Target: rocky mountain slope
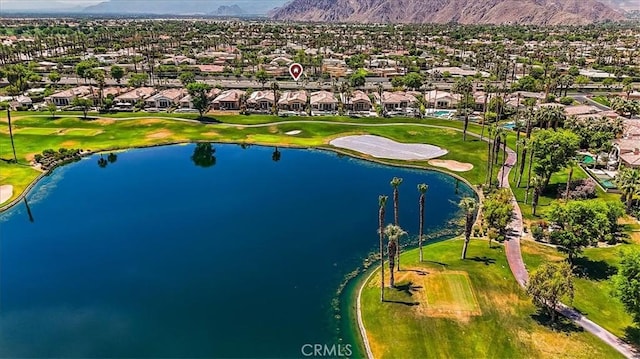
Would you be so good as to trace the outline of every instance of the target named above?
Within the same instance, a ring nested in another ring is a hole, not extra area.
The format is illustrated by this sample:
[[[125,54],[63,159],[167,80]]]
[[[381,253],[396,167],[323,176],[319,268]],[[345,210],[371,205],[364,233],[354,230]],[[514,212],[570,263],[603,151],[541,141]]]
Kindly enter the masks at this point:
[[[624,19],[623,14],[596,0],[294,0],[271,13],[275,20],[346,22],[392,23],[445,23],[454,22],[466,24],[530,24],[539,25],[582,24],[610,20],[615,21]]]

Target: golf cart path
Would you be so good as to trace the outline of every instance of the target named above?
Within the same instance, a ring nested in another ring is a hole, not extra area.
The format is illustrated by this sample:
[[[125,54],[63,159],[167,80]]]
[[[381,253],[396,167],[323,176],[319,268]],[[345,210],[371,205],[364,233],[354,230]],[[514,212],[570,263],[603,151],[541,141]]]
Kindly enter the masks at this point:
[[[514,206],[514,214],[510,225],[510,229],[505,242],[505,250],[510,268],[517,282],[524,288],[528,280],[529,276],[523,261],[521,253],[520,241],[523,228],[522,214],[511,188],[508,180],[510,171],[516,163],[517,156],[513,150],[507,148],[507,159],[498,174],[498,179],[501,188],[508,188],[511,192],[512,202]],[[559,313],[568,318],[578,325],[602,340],[622,354],[627,358],[640,358],[640,352],[630,345],[568,306],[564,304],[560,304]]]

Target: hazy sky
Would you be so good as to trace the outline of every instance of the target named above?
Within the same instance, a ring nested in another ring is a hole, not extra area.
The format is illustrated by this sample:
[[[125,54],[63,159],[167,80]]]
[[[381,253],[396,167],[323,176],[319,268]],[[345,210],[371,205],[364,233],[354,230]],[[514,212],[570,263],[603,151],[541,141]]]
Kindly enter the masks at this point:
[[[108,0],[0,0],[0,11],[3,9],[23,9],[27,10],[36,9],[40,9],[59,8],[61,4],[67,5],[64,7],[86,6],[95,4],[106,1]],[[246,6],[247,9],[250,9],[252,4],[269,3],[269,5],[277,6],[289,1],[287,0],[216,0],[211,3],[227,3],[230,5],[236,4],[242,6]],[[180,0],[145,0],[151,3],[161,1],[173,1],[179,4]],[[202,0],[204,3],[209,2],[209,0]]]

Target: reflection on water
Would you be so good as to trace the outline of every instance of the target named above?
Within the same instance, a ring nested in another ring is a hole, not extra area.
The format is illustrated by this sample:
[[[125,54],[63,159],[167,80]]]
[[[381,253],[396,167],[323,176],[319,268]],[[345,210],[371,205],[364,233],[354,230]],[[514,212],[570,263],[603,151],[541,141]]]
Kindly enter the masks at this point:
[[[470,188],[441,173],[382,166],[322,151],[202,144],[141,149],[119,153],[117,157],[96,155],[58,169],[39,183],[23,203],[2,215],[0,249],[0,357],[300,357],[300,346],[309,343],[334,344],[338,339],[351,340],[344,332],[336,339],[337,317],[331,303],[345,275],[361,264],[363,259],[378,247],[377,225],[377,195],[391,194],[390,179],[396,176],[405,179],[400,190],[400,222],[410,235],[402,244],[416,239],[419,214],[417,184],[428,183],[424,231],[431,238],[460,229],[456,223],[459,199],[474,194]],[[95,165],[101,157],[107,161],[106,170]],[[215,165],[215,171],[201,170]]]

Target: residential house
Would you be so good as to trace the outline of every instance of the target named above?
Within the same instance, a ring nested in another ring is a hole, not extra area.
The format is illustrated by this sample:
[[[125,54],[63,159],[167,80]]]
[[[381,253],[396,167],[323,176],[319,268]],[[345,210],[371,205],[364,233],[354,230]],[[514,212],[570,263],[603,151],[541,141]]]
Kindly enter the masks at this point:
[[[240,110],[242,98],[245,94],[245,92],[240,90],[228,90],[221,93],[213,100],[212,104],[214,110]]]
[[[274,95],[273,91],[267,90],[263,91],[256,91],[252,93],[247,101],[247,105],[250,109],[261,112],[269,112],[272,108],[274,104],[275,100],[274,99]]]
[[[418,100],[412,95],[408,93],[402,92],[386,92],[386,91],[382,93],[382,102],[386,111],[399,111],[404,112],[414,108],[413,107]],[[378,94],[373,95],[376,97],[376,101],[380,104],[381,102]]]
[[[194,107],[191,95],[187,94],[186,96],[179,100],[179,107],[183,109],[193,109]]]
[[[372,107],[372,103],[368,95],[364,91],[356,90],[358,91],[353,91],[349,97],[342,95],[342,101],[345,105],[346,111],[359,112],[370,112]]]
[[[336,112],[338,108],[338,101],[332,92],[324,91],[319,91],[311,93],[310,103],[313,111],[328,112]]]
[[[140,87],[142,88],[137,88],[125,93],[115,97],[114,101],[117,108],[125,110],[128,109],[132,109],[134,105],[141,101],[143,101],[152,96],[156,93],[155,89],[151,87]]]
[[[457,94],[453,94],[449,92],[440,90],[433,90],[426,92],[425,97],[430,107],[438,109],[450,109],[456,107],[460,101],[461,95]]]
[[[52,103],[60,107],[64,106],[68,106],[72,103],[75,98],[82,97],[86,96],[92,93],[92,88],[89,86],[79,86],[73,88],[55,93],[46,99],[47,103]]]
[[[145,105],[152,108],[165,109],[173,106],[177,106],[182,98],[184,98],[187,94],[186,90],[179,88],[174,88],[170,89],[164,90],[146,99],[145,100]]]
[[[282,110],[294,111],[299,112],[304,111],[307,103],[308,97],[306,91],[301,90],[299,91],[287,91],[281,94],[280,98],[278,102],[278,107]]]

